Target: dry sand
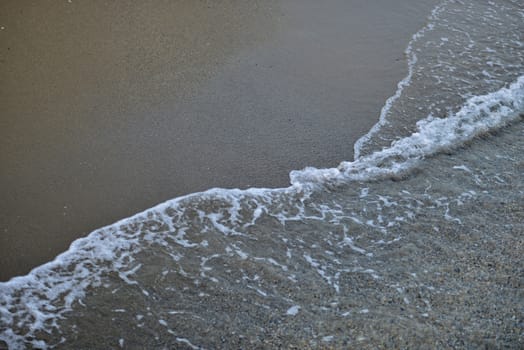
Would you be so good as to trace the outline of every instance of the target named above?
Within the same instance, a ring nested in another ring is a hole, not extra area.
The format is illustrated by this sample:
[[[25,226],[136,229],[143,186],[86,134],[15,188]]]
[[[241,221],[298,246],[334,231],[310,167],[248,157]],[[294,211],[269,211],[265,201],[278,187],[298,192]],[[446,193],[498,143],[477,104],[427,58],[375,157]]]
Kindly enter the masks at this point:
[[[167,199],[212,187],[287,186],[289,170],[310,166],[333,166],[343,159],[351,159],[353,143],[375,123],[383,103],[394,91],[397,82],[407,73],[403,52],[412,34],[420,28],[437,0],[350,0],[196,1],[192,0],[123,2],[66,0],[62,1],[1,1],[0,11],[0,199],[0,281],[24,273],[64,251],[73,240],[93,230]]]

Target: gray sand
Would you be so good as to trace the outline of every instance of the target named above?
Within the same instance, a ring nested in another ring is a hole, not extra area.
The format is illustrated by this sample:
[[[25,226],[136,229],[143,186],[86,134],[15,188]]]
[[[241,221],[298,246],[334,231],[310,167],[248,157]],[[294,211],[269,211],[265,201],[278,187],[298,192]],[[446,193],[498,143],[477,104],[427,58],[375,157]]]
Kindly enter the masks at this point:
[[[376,122],[383,103],[394,91],[397,82],[407,73],[403,52],[412,34],[420,28],[436,0],[368,1],[361,0],[299,1],[144,1],[132,3],[96,1],[87,3],[63,1],[36,2],[4,1],[0,4],[0,151],[0,281],[26,272],[63,251],[75,238],[169,198],[213,187],[287,186],[289,171],[309,165],[330,167],[345,159],[351,159],[353,142]]]

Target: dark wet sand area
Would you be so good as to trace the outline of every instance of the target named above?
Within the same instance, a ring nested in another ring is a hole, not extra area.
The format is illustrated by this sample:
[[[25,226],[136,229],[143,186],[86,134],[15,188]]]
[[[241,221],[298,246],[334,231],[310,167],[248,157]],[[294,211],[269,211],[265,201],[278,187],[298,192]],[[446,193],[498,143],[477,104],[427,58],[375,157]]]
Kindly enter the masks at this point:
[[[214,187],[287,187],[289,171],[307,166],[335,166],[341,160],[353,158],[353,143],[375,123],[385,99],[394,93],[398,81],[407,73],[403,52],[410,38],[425,22],[425,18],[437,1],[340,0],[202,1],[151,1],[130,2],[66,1],[3,1],[0,5],[0,267],[0,280],[27,273],[31,268],[48,261],[67,248],[72,241],[100,227],[174,197]]]

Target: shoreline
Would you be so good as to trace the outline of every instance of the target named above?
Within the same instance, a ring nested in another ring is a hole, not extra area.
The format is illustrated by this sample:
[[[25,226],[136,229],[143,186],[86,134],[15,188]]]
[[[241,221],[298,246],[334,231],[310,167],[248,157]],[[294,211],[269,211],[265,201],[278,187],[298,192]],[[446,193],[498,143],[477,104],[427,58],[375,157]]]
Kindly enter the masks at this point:
[[[39,11],[35,8],[10,18],[3,32],[9,49],[0,72],[6,83],[0,95],[7,112],[1,158],[6,170],[2,171],[0,192],[5,200],[1,209],[0,280],[23,274],[65,250],[72,241],[100,227],[169,199],[214,187],[281,187],[287,185],[289,171],[307,166],[330,166],[351,157],[353,143],[374,124],[385,99],[390,96],[407,69],[402,53],[411,35],[421,26],[435,1],[419,4],[409,0],[388,13],[384,4],[359,7],[338,1],[320,7],[312,1],[306,2],[280,1],[264,7],[234,6],[205,10],[190,2],[173,5],[190,17],[189,22],[171,26],[169,12],[155,7],[155,1],[131,8],[105,8],[100,4],[84,4],[85,9],[61,8],[80,4],[62,4]],[[103,35],[110,26],[125,42],[115,49]],[[41,16],[57,20],[66,15],[69,22],[54,21],[38,26],[33,23]],[[84,23],[84,32],[62,30],[75,21]],[[169,39],[185,36],[187,41],[178,44],[181,51],[169,46]],[[197,34],[193,33],[203,22],[221,26],[222,34],[210,25]],[[225,23],[235,14],[243,14],[247,19],[233,23]],[[99,16],[99,22],[90,22],[89,14]],[[32,37],[29,46],[20,41],[28,36]],[[204,40],[210,35],[218,35],[215,41]],[[175,65],[170,54],[178,54]],[[39,36],[51,37],[39,43]],[[76,47],[78,37],[84,41]]]

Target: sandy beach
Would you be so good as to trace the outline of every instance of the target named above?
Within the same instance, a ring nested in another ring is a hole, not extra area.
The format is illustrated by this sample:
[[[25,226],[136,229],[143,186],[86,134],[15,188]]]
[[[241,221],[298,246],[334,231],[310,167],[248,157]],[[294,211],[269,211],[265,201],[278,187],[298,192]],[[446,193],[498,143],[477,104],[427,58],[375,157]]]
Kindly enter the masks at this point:
[[[284,0],[256,1],[144,1],[133,3],[98,1],[87,2],[65,1],[3,1],[0,5],[0,198],[0,281],[27,273],[30,269],[49,260],[66,249],[72,241],[100,227],[174,197],[214,187],[287,187],[289,171],[310,165],[328,167],[353,157],[353,143],[376,122],[381,108],[407,70],[403,52],[412,34],[422,26],[436,0],[369,1],[359,0],[302,1]]]

